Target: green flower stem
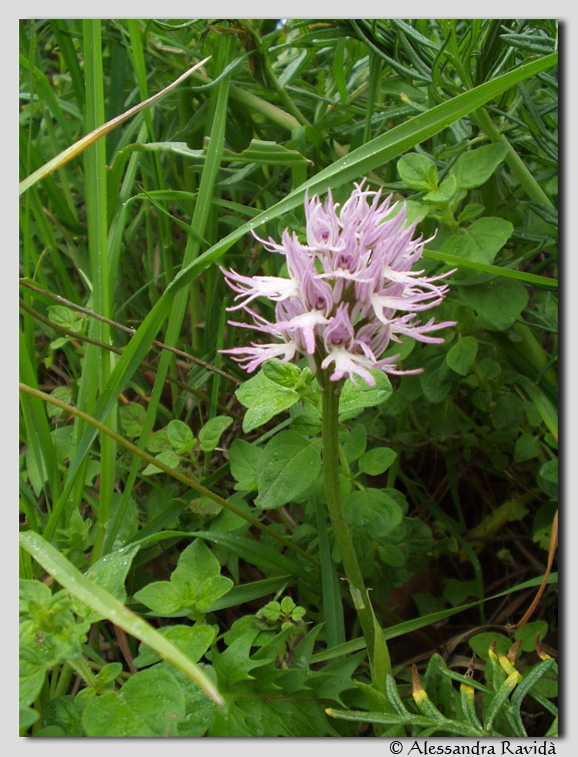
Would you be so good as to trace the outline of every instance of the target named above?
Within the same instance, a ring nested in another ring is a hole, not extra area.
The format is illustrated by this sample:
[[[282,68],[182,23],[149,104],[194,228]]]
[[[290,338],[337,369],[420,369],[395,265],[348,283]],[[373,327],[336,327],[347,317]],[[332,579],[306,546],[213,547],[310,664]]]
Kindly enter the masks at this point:
[[[371,664],[374,656],[375,637],[373,616],[367,592],[351,536],[350,528],[346,520],[340,489],[339,473],[338,421],[339,398],[343,382],[331,382],[326,372],[318,371],[318,377],[322,394],[322,431],[323,453],[323,471],[326,497],[330,520],[332,524],[336,542],[341,556],[346,577],[348,581],[363,634],[365,638]]]
[[[70,660],[69,663],[74,670],[84,681],[88,686],[94,689],[96,686],[96,679],[86,661],[82,657],[74,660]]]
[[[65,695],[69,690],[70,683],[74,672],[73,668],[69,662],[64,662],[59,673],[54,692],[50,698],[54,699]]]

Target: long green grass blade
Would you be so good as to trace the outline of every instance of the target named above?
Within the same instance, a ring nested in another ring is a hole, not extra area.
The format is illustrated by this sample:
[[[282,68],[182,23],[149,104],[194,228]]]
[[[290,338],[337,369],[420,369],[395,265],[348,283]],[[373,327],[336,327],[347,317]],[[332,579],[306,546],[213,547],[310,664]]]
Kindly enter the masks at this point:
[[[88,232],[88,244],[93,297],[93,306],[96,313],[106,318],[110,317],[112,308],[109,284],[109,263],[107,211],[106,158],[105,141],[100,140],[85,151],[84,158],[86,185],[86,208]],[[100,20],[86,20],[84,24],[86,95],[86,130],[91,132],[99,128],[105,117]],[[91,559],[95,561],[101,557],[104,539],[107,529],[115,478],[116,458],[116,446],[108,435],[100,435],[101,459],[99,509],[95,542]],[[86,369],[82,373],[79,391],[79,407],[84,410],[92,408],[95,397],[108,380],[110,374],[113,355],[99,349],[96,345],[89,344],[86,351]],[[110,327],[106,321],[92,320],[89,332],[90,337],[104,344],[110,344]],[[113,429],[116,423],[115,412],[106,421]],[[77,418],[77,440],[83,426]],[[89,366],[96,366],[96,371],[92,372]]]

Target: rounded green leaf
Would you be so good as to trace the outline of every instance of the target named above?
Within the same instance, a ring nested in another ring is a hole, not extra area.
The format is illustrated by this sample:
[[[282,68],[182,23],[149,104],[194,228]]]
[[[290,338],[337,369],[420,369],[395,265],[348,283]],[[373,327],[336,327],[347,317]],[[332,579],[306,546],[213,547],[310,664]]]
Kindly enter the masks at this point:
[[[487,181],[504,159],[508,151],[507,145],[497,144],[491,144],[465,153],[460,156],[453,167],[451,172],[455,177],[459,186],[464,189],[470,189],[479,187]]]
[[[497,399],[491,418],[493,426],[499,431],[514,428],[520,421],[522,417],[524,407],[522,401],[512,393],[508,392]]]
[[[432,192],[437,189],[438,184],[437,169],[433,161],[425,156],[414,153],[410,153],[402,157],[397,164],[398,171],[402,180],[408,188],[418,191]]]
[[[474,364],[478,350],[478,341],[473,337],[467,336],[462,338],[455,344],[451,347],[446,357],[446,361],[449,367],[456,373],[462,376],[466,376],[470,371]]]
[[[528,303],[528,293],[525,287],[517,281],[502,279],[495,279],[486,283],[462,288],[460,295],[476,312],[478,316],[477,324],[479,328],[498,331],[503,331],[511,327],[516,321]]]
[[[270,379],[262,371],[244,383],[236,392],[237,399],[247,410],[243,423],[243,431],[247,433],[265,424],[276,415],[290,408],[299,401],[300,396],[297,392]]]
[[[359,471],[372,476],[376,476],[386,471],[393,463],[398,455],[393,449],[385,447],[380,447],[369,451],[363,454],[359,460]]]
[[[376,370],[371,373],[375,381],[375,387],[370,387],[364,381],[360,381],[356,387],[350,380],[346,382],[341,393],[339,403],[339,420],[342,422],[355,418],[366,408],[371,407],[375,407],[385,401],[392,393],[392,386],[387,376],[379,370]]]
[[[235,439],[233,442],[229,451],[229,459],[231,474],[237,483],[234,485],[236,490],[249,492],[257,490],[256,470],[260,459],[263,453],[263,449],[252,444],[242,439]]]
[[[234,422],[231,417],[219,415],[208,420],[200,431],[199,436],[200,449],[205,452],[212,452],[218,446],[223,432]]]
[[[538,457],[540,453],[539,445],[536,439],[530,434],[522,434],[516,441],[514,452],[514,461],[517,463],[522,463]]]
[[[155,668],[138,673],[130,678],[118,693],[108,693],[88,702],[83,711],[82,723],[88,737],[163,737],[175,735],[178,723],[185,718],[185,704],[183,695],[174,677],[168,671]]]
[[[169,450],[165,450],[154,457],[159,460],[159,461],[173,469],[177,468],[180,463],[180,456],[175,451]],[[152,475],[162,472],[160,468],[151,463],[144,468],[141,475]]]
[[[350,525],[359,529],[367,534],[371,534],[371,538],[378,542],[388,539],[394,529],[401,523],[403,515],[401,507],[384,491],[377,489],[368,489],[364,491],[356,491],[344,498],[344,504],[347,520]]]
[[[493,264],[497,254],[507,242],[513,232],[513,225],[507,220],[497,217],[486,217],[475,221],[465,229],[461,229],[459,234],[448,239],[442,247],[442,252],[486,264]]]
[[[277,509],[290,502],[295,501],[318,479],[321,465],[318,440],[308,441],[294,431],[286,431],[277,435],[267,445],[257,467],[257,479],[259,495],[256,504],[262,509]]]
[[[180,455],[185,454],[195,447],[195,441],[192,432],[188,425],[179,420],[171,420],[167,427],[167,432],[169,441],[174,450]]]
[[[144,407],[137,403],[132,402],[127,405],[121,407],[119,413],[121,426],[127,437],[132,438],[140,436],[146,417],[146,412]]]
[[[447,396],[451,387],[451,375],[448,366],[444,360],[438,367],[430,369],[426,366],[426,370],[419,378],[421,388],[426,399],[433,404],[441,403]]]
[[[216,637],[216,626],[197,624],[193,626],[176,624],[159,629],[159,634],[168,639],[193,662],[198,662],[210,647]],[[141,643],[138,650],[138,655],[134,661],[135,667],[143,668],[161,661],[161,656],[145,644]]]

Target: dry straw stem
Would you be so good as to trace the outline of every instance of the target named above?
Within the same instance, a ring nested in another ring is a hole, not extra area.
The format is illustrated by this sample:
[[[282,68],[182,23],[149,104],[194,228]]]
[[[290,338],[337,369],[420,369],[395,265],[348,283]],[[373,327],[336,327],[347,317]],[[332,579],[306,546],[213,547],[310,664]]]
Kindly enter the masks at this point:
[[[202,67],[212,56],[208,56],[183,74],[163,90],[99,127],[85,136],[53,158],[22,181],[19,186],[19,194],[21,195],[36,183],[52,173],[80,154],[103,137],[144,109],[158,101],[175,88],[195,71]]]

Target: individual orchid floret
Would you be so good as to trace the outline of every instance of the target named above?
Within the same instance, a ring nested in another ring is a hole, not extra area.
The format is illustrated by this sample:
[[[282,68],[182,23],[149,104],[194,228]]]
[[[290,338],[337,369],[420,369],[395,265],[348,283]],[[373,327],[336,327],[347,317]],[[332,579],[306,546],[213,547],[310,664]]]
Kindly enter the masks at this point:
[[[412,268],[421,259],[426,241],[421,237],[414,238],[416,224],[407,225],[405,204],[400,209],[387,198],[382,200],[380,191],[368,190],[361,181],[341,208],[334,202],[330,191],[324,204],[317,196],[305,199],[306,243],[301,243],[295,234],[283,231],[281,244],[255,236],[268,251],[285,256],[288,277],[246,276],[222,269],[227,282],[236,295],[229,311],[244,310],[252,317],[253,325],[230,322],[269,335],[280,342],[261,345],[257,344],[225,350],[250,373],[268,360],[277,359],[286,362],[296,356],[306,356],[313,368],[331,371],[330,378],[334,383],[347,377],[355,383],[358,376],[371,386],[376,385],[371,371],[379,370],[387,374],[400,375],[418,373],[422,370],[401,371],[396,364],[397,356],[382,357],[390,343],[409,338],[425,343],[440,344],[444,339],[429,334],[456,325],[449,321],[438,323],[432,318],[424,324],[417,315],[440,305],[448,291],[448,284],[440,284],[451,272],[429,277]],[[259,297],[275,303],[275,322],[269,322],[249,307]]]

